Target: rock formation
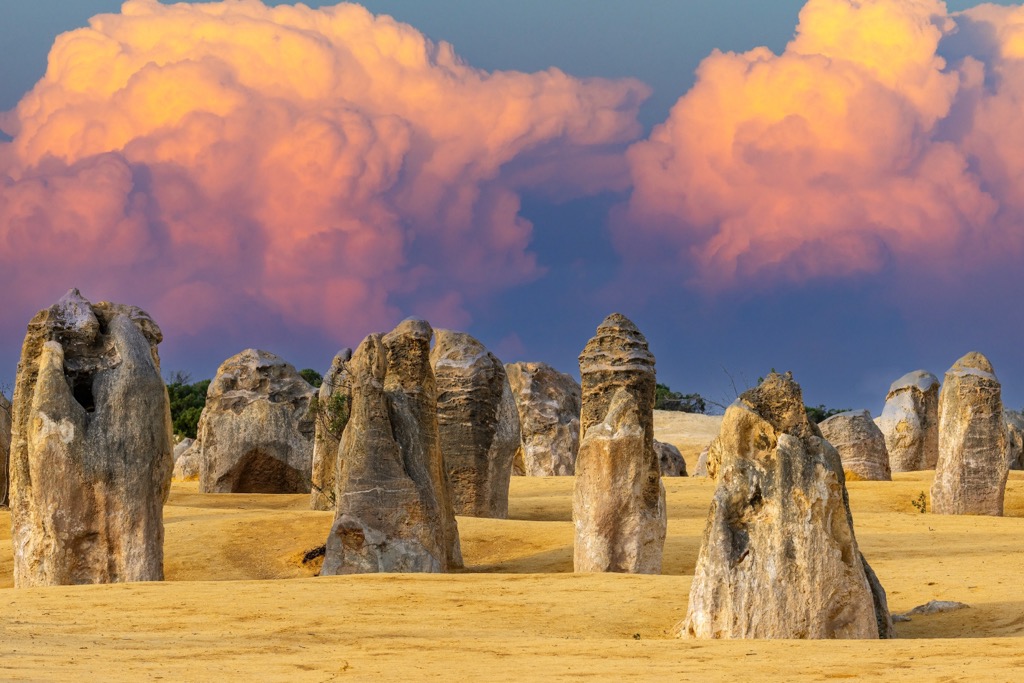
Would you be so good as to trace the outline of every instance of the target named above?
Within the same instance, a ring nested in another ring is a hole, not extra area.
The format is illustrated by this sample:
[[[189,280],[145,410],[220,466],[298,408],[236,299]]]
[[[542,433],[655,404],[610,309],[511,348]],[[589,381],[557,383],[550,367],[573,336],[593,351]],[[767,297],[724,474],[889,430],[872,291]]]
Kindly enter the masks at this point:
[[[613,314],[604,320],[579,357],[582,385],[581,438],[573,497],[573,519],[575,531],[574,568],[576,572],[618,572],[660,574],[666,532],[667,514],[659,460],[653,446],[653,411],[655,392],[655,360],[644,337],[632,322],[620,314]]]
[[[520,431],[518,414],[503,364],[478,341],[466,333],[435,329],[435,342],[430,358],[436,382],[439,438],[451,490],[452,501],[455,514],[503,519],[508,517],[508,496],[513,458],[520,445]]]
[[[686,463],[678,448],[671,444],[660,442],[655,440],[653,445],[659,461],[662,476],[683,477],[687,476]]]
[[[806,415],[800,389],[791,376],[772,373],[756,388],[745,392],[726,412],[719,437],[723,457],[691,589],[687,615],[677,634],[687,638],[867,638],[890,637],[892,627],[883,589],[859,551],[854,533],[840,456]]]
[[[1001,397],[1001,388],[990,363],[982,354],[972,352],[959,359],[946,373],[939,400],[939,456],[931,491],[931,511],[940,514],[972,514],[1001,516],[1003,512],[1004,492],[1008,474],[1008,464],[1005,450],[1007,436]]]
[[[1006,409],[1004,413],[1004,422],[1006,426],[1006,460],[1009,470],[1024,470],[1024,416],[1019,412]]]
[[[192,446],[194,442],[194,439],[186,437],[176,444],[174,445],[173,452],[173,458],[176,463],[183,454],[187,452]]]
[[[861,480],[880,481],[891,481],[890,465],[884,435],[872,419],[868,410],[842,412],[821,422],[818,426],[824,437],[839,453],[845,474]]]
[[[322,575],[380,572],[442,572],[462,565],[461,550],[438,438],[436,390],[428,352],[432,331],[425,321],[408,319],[384,337],[373,333],[362,342],[347,365],[351,393],[350,416],[340,443],[336,519],[327,539]]]
[[[163,504],[168,494],[173,461],[169,399],[161,376],[157,346],[163,338],[158,326],[144,311],[132,306],[102,302],[94,306],[73,289],[53,306],[38,313],[29,324],[18,367],[13,406],[13,429],[10,468],[14,580],[17,587],[152,580],[163,580]]]
[[[574,474],[580,434],[581,389],[578,383],[569,375],[562,373],[543,363],[514,363],[504,366],[519,415],[522,444],[514,459],[514,473],[529,476],[570,476]]]
[[[891,384],[882,414],[875,421],[883,433],[888,453],[891,472],[901,472],[934,469],[938,456],[938,403],[939,381],[934,375],[922,369],[905,375]]]
[[[315,391],[292,366],[276,355],[265,351],[248,349],[222,362],[208,389],[206,404],[199,421],[196,444],[200,465],[200,491],[206,493],[310,493],[314,423],[309,408]]]
[[[189,439],[192,443],[182,452],[176,457],[173,470],[172,479],[176,481],[198,481],[200,473],[200,456],[198,447],[194,440]]]
[[[312,462],[312,473],[310,507],[314,510],[336,510],[335,485],[340,440],[349,416],[350,393],[347,365],[352,355],[351,349],[345,348],[336,355],[321,384],[315,404],[315,435]]]
[[[0,507],[9,507],[9,463],[12,428],[12,407],[10,402],[4,394],[0,392]]]

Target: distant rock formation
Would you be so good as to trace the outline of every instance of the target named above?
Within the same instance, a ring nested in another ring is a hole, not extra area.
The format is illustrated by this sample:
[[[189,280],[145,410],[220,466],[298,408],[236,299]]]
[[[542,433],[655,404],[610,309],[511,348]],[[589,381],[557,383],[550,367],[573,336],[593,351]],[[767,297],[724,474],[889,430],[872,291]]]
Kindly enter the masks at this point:
[[[321,384],[315,405],[315,434],[312,461],[312,471],[310,505],[313,510],[336,510],[336,496],[335,485],[341,436],[348,420],[351,394],[348,378],[347,362],[352,358],[352,349],[346,348],[336,354]]]
[[[882,414],[875,421],[884,435],[891,473],[934,469],[938,458],[938,403],[939,381],[934,375],[922,369],[909,373],[895,381],[890,387]]]
[[[514,461],[514,474],[532,476],[570,476],[574,474],[580,434],[581,388],[570,375],[562,373],[543,363],[512,363],[505,366],[508,379],[519,415],[522,443]]]
[[[13,405],[13,428],[10,469],[14,579],[16,587],[154,580],[163,580],[163,505],[168,494],[173,463],[170,411],[166,388],[161,377],[157,345],[163,340],[159,327],[143,310],[132,306],[103,302],[93,305],[73,289],[53,306],[38,313],[29,324],[18,368]]]
[[[8,507],[10,503],[9,488],[10,483],[9,464],[12,430],[12,407],[11,403],[4,394],[0,392],[0,507]]]
[[[185,440],[191,442],[185,450],[176,456],[173,471],[172,479],[176,481],[198,481],[200,473],[200,460],[199,449],[195,441],[191,439]]]
[[[723,457],[691,589],[687,616],[676,632],[683,638],[867,638],[892,637],[892,624],[883,590],[857,547],[839,453],[822,437],[818,427],[807,418],[800,388],[790,374],[771,373],[758,388],[747,391],[726,410],[719,438]]]
[[[194,442],[194,439],[186,437],[176,444],[174,445],[173,452],[173,458],[176,463],[184,453],[186,453],[192,446]]]
[[[292,366],[276,355],[266,351],[247,349],[223,362],[208,389],[206,403],[198,423],[196,444],[200,465],[200,491],[206,493],[310,493],[314,425],[309,405],[316,392]]]
[[[581,438],[573,497],[573,519],[575,531],[574,568],[575,572],[618,572],[660,574],[667,521],[665,493],[661,478],[660,463],[653,444],[653,409],[655,397],[655,358],[650,352],[645,338],[631,321],[619,314],[612,314],[604,320],[579,357],[582,385]]]
[[[1004,421],[1007,430],[1006,441],[1006,460],[1009,470],[1024,470],[1024,415],[1017,411],[1004,409]]]
[[[351,399],[350,418],[341,439],[337,488],[337,513],[328,538],[322,571],[323,575],[382,572],[441,572],[462,566],[461,550],[438,438],[436,388],[428,354],[432,330],[424,320],[406,320],[384,337],[372,333],[360,344],[348,364]]]
[[[883,433],[875,423],[867,410],[842,412],[821,422],[818,426],[823,435],[836,449],[840,455],[844,472],[861,480],[878,481],[891,481],[890,463]]]
[[[679,477],[687,477],[686,463],[678,448],[671,444],[665,443],[655,440],[653,445],[659,461],[662,476]]]
[[[508,495],[514,455],[520,446],[520,430],[518,412],[502,363],[477,340],[466,333],[434,329],[435,342],[430,357],[436,383],[439,438],[451,490],[452,502],[456,514],[480,517],[504,519],[508,517]]]
[[[709,478],[708,463],[710,455],[711,444],[710,444],[704,448],[699,455],[694,470],[693,476],[699,478]]]
[[[1007,435],[1001,398],[1001,387],[987,358],[980,353],[972,352],[959,359],[946,373],[939,400],[939,458],[931,490],[931,512],[940,514],[1002,515],[1008,470],[1006,451]]]

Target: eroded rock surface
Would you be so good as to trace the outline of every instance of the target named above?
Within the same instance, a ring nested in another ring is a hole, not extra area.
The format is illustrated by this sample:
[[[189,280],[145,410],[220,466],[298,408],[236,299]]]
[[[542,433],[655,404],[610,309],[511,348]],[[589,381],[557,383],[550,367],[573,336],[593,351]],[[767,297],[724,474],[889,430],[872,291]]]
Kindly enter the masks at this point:
[[[154,580],[163,580],[163,505],[168,494],[173,463],[171,425],[168,396],[161,376],[157,346],[163,338],[159,328],[145,312],[135,307],[104,302],[93,305],[73,289],[55,305],[38,313],[29,324],[18,368],[14,398],[11,458],[11,507],[15,586],[19,587]]]
[[[313,451],[310,505],[313,510],[336,510],[335,486],[340,440],[348,419],[351,394],[347,365],[352,355],[351,349],[346,348],[336,354],[329,369],[325,374],[317,396],[315,414],[315,434]]]
[[[683,477],[687,476],[686,463],[678,448],[671,444],[660,442],[655,440],[653,445],[658,456],[662,476]]]
[[[857,547],[839,455],[806,415],[800,389],[790,375],[770,374],[759,387],[746,392],[726,411],[718,440],[723,458],[691,589],[688,612],[677,632],[683,638],[866,638],[891,637],[892,624],[882,587]]]
[[[430,356],[436,382],[439,437],[445,465],[451,488],[452,503],[456,514],[480,517],[505,519],[508,515],[508,495],[514,456],[520,445],[520,430],[518,413],[503,364],[477,340],[466,333],[435,329],[435,342]]]
[[[882,414],[874,421],[883,433],[889,458],[891,473],[934,469],[938,458],[938,405],[939,381],[934,375],[922,369],[909,373],[895,381],[890,387]]]
[[[337,481],[337,513],[327,542],[322,575],[382,572],[441,572],[462,566],[461,551],[438,437],[436,389],[429,356],[432,331],[426,321],[407,319],[386,336],[371,334],[360,344],[348,364],[351,399],[350,417],[341,438]]]
[[[892,479],[884,435],[872,419],[868,410],[842,412],[818,424],[823,435],[836,449],[840,455],[844,472],[858,479],[873,481],[888,481]]]
[[[505,366],[508,379],[519,415],[521,435],[521,446],[514,459],[514,474],[532,476],[572,476],[575,472],[575,464],[579,446],[580,431],[581,387],[570,375],[562,373],[543,363],[512,363]]]
[[[1024,470],[1024,415],[1017,411],[1004,409],[1004,422],[1006,426],[1006,456],[1007,464],[1010,470]]]
[[[599,327],[579,357],[582,382],[581,438],[573,497],[574,545],[574,570],[578,572],[599,572],[660,573],[667,518],[660,463],[653,444],[653,411],[655,392],[655,360],[644,337],[632,322],[620,314],[611,314]]]
[[[222,362],[208,390],[206,404],[200,418],[194,448],[200,457],[200,491],[206,493],[310,493],[314,424],[309,405],[316,392],[290,364],[274,354],[266,351],[248,349]]]
[[[972,352],[959,359],[946,373],[939,400],[939,456],[931,491],[931,511],[938,514],[970,514],[1002,516],[1004,495],[1008,472],[1006,449],[1007,434],[1001,397],[1001,386],[988,359],[980,353]]]
[[[12,430],[12,405],[4,394],[0,392],[0,507],[9,507],[9,485],[10,481],[9,470],[9,464]]]

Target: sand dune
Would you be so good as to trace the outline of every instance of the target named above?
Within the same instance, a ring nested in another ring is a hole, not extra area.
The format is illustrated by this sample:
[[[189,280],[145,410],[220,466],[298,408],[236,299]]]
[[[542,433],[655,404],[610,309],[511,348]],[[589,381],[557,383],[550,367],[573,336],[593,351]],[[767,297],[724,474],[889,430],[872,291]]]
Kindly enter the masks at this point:
[[[609,680],[813,680],[884,677],[891,680],[1016,680],[1024,663],[1024,601],[1018,589],[1024,557],[1024,473],[1011,473],[1005,518],[945,517],[919,514],[910,502],[930,485],[931,473],[899,474],[894,482],[852,482],[849,487],[859,543],[887,589],[892,610],[900,613],[933,599],[963,601],[971,608],[897,624],[898,640],[885,642],[682,641],[669,638],[670,629],[683,616],[713,483],[699,479],[666,479],[670,518],[663,576],[572,575],[571,478],[513,478],[509,521],[458,518],[467,570],[455,575],[387,575],[317,578],[316,563],[302,564],[302,554],[324,541],[333,515],[308,510],[306,496],[202,495],[193,483],[175,483],[166,509],[166,583],[11,589],[11,553],[6,513],[0,521],[0,596],[7,604],[0,649],[0,680],[259,680],[263,681],[604,679]]]

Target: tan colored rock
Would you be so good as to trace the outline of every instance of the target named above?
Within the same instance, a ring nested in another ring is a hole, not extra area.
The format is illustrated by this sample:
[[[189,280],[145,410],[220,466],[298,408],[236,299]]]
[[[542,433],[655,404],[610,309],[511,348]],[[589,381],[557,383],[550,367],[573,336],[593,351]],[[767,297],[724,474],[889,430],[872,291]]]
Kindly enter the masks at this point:
[[[515,457],[514,474],[532,476],[570,476],[574,475],[580,435],[581,390],[579,385],[570,375],[562,373],[543,363],[512,363],[504,366],[520,418],[521,446]]]
[[[687,476],[686,463],[678,448],[671,444],[665,443],[655,440],[653,445],[658,456],[662,476],[681,477]]]
[[[520,445],[519,417],[503,364],[477,340],[465,333],[446,330],[434,330],[435,342],[430,356],[436,382],[439,437],[450,486],[455,514],[479,517],[505,519],[508,515],[508,495],[514,456]]]
[[[190,442],[185,450],[178,454],[175,460],[172,478],[175,481],[198,481],[200,473],[200,462],[199,451],[196,447],[195,441],[191,439],[186,439],[179,446],[186,442]]]
[[[708,462],[710,453],[711,443],[701,451],[698,457],[697,463],[695,467],[693,476],[705,478],[710,476],[708,470]]]
[[[1009,470],[1024,470],[1024,415],[1017,411],[1004,409],[1004,422],[1006,426],[1006,460]]]
[[[14,398],[11,458],[11,511],[15,585],[19,587],[131,581],[163,580],[163,533],[162,508],[168,494],[173,463],[169,400],[161,375],[157,347],[163,336],[148,314],[135,307],[103,302],[93,305],[72,289],[55,305],[38,313],[29,324],[18,368]]]
[[[0,507],[9,507],[9,463],[12,426],[12,407],[10,402],[4,394],[0,392]]]
[[[350,417],[341,439],[337,481],[337,513],[327,542],[322,575],[382,572],[441,572],[462,566],[461,550],[438,438],[436,390],[428,352],[432,331],[425,321],[408,319],[386,336],[370,335],[360,344],[348,364],[351,399]]]
[[[980,353],[972,352],[959,359],[946,373],[939,400],[939,456],[931,491],[930,510],[938,514],[968,514],[1002,516],[1004,495],[1008,472],[1006,449],[1007,436],[1001,397],[1001,387],[987,358]]]
[[[618,572],[660,574],[667,519],[660,463],[653,444],[653,412],[655,389],[655,360],[644,337],[632,322],[620,314],[612,314],[598,327],[596,336],[589,341],[579,358],[582,383],[581,437],[573,496],[574,548],[574,572]]]
[[[806,415],[800,389],[790,375],[770,374],[759,387],[746,392],[726,411],[719,438],[723,458],[690,593],[688,613],[676,632],[683,638],[874,638],[892,636],[892,623],[881,586],[857,547],[840,456]]]
[[[891,473],[934,469],[938,458],[938,406],[939,380],[932,374],[922,369],[909,373],[895,381],[890,387],[883,412],[875,421],[884,435]]]
[[[348,419],[351,392],[349,387],[347,365],[352,355],[351,349],[346,348],[336,354],[328,371],[324,374],[315,405],[315,434],[312,461],[312,471],[310,505],[313,510],[336,510],[335,485],[341,436]]]
[[[892,481],[888,453],[886,449],[884,435],[872,419],[867,410],[841,412],[817,424],[823,435],[839,453],[844,471],[848,477],[851,473],[857,479],[873,481]]]

